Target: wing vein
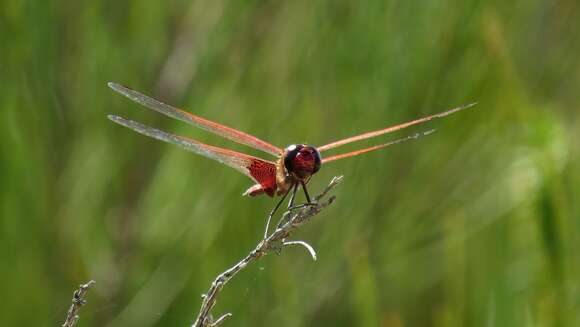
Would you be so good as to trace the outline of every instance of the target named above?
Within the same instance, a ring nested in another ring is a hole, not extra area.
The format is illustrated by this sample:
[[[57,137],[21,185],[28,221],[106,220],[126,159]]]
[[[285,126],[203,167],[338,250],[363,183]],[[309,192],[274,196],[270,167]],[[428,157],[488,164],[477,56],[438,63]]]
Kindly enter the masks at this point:
[[[416,133],[412,135],[392,141],[387,143],[374,146],[367,148],[346,153],[332,156],[322,159],[322,163],[325,163],[345,158],[354,156],[373,151],[381,149],[385,147],[404,142],[411,140],[417,139],[421,137],[426,136],[436,131],[435,128],[427,131],[423,132]]]
[[[408,127],[426,122],[437,118],[441,118],[467,108],[474,106],[477,103],[472,103],[470,104],[454,108],[446,111],[422,118],[411,121],[379,130],[369,132],[348,138],[334,142],[318,147],[318,150],[321,152],[346,144],[370,138],[382,135],[388,133],[403,129]]]
[[[242,153],[205,144],[195,140],[165,132],[161,130],[130,120],[117,116],[109,115],[108,118],[116,123],[131,129],[141,134],[154,138],[158,140],[177,145],[187,150],[217,161],[235,169],[257,182],[261,182],[252,174],[251,167],[253,163],[257,162],[265,166],[270,167],[274,166],[274,163]]]
[[[221,124],[205,119],[182,110],[169,105],[131,89],[117,83],[109,82],[108,85],[111,89],[144,106],[167,116],[184,122],[196,127],[218,135],[235,142],[249,146],[255,149],[260,150],[275,156],[279,156],[283,150],[269,143],[249,134]]]

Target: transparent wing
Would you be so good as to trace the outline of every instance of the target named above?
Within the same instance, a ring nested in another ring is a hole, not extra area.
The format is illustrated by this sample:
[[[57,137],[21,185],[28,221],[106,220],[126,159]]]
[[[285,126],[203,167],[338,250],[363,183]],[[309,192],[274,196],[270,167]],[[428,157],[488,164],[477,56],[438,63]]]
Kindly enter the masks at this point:
[[[322,163],[326,163],[332,161],[354,156],[384,148],[388,146],[404,142],[422,137],[430,134],[436,131],[433,129],[428,131],[424,132],[417,133],[404,138],[401,138],[391,142],[371,147],[342,154],[332,156],[322,159]]]
[[[140,104],[151,109],[175,119],[180,120],[194,126],[223,137],[238,143],[246,145],[273,155],[278,156],[282,153],[282,149],[251,135],[235,129],[194,115],[182,110],[169,105],[131,89],[116,83],[109,82],[108,86],[115,91]]]
[[[441,118],[459,111],[465,109],[469,108],[477,104],[475,102],[470,104],[466,105],[452,109],[436,114],[422,118],[383,129],[366,133],[348,138],[324,145],[316,148],[321,152],[346,144],[370,138],[382,135],[388,133],[403,129],[408,127],[426,122],[437,118]]]
[[[245,154],[209,145],[184,137],[165,132],[143,124],[117,116],[109,115],[108,118],[114,122],[147,136],[166,142],[177,145],[185,149],[222,163],[235,169],[264,186],[271,186],[275,184],[276,165],[272,162],[268,161]]]

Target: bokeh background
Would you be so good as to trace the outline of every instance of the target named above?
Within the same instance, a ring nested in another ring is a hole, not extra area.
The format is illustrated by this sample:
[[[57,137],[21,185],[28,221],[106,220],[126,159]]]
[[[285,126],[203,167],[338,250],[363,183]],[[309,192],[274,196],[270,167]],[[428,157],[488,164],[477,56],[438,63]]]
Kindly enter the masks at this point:
[[[311,183],[311,193],[318,193],[334,175],[345,175],[345,182],[336,190],[337,202],[296,235],[317,248],[319,260],[314,263],[302,248],[288,248],[279,256],[273,255],[246,269],[224,289],[214,313],[233,312],[228,326],[580,326],[580,160],[579,156],[580,4],[577,0],[309,1],[140,0],[136,1],[23,1],[0,3],[0,199],[1,203],[0,254],[0,326],[54,326],[62,323],[74,288],[91,278],[98,281],[81,313],[81,326],[188,326],[197,315],[201,296],[215,276],[252,249],[262,234],[265,215],[275,202],[267,197],[249,199],[239,196],[252,182],[230,168],[136,133],[107,121],[106,114],[115,113],[206,142],[257,155],[255,151],[162,116],[133,103],[106,88],[107,81],[120,82],[209,119],[241,129],[280,146],[304,141],[317,145],[420,117],[473,101],[479,106],[421,127],[340,148],[335,153],[377,144],[433,127],[439,131],[427,138],[326,165]]]

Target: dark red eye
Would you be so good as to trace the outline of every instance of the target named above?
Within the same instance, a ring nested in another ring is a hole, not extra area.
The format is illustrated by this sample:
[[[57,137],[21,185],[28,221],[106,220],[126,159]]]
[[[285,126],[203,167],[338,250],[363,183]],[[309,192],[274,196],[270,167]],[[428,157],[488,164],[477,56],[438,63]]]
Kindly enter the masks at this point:
[[[301,144],[299,145],[292,145],[287,148],[284,158],[284,162],[285,166],[288,171],[296,174],[301,177],[306,177],[315,173],[320,169],[321,157],[317,149],[309,145]]]

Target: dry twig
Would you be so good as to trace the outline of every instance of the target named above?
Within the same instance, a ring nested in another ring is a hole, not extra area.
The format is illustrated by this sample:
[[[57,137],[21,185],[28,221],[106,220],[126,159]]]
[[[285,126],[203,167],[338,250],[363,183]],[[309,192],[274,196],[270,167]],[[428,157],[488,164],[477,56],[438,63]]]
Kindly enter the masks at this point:
[[[295,245],[301,245],[306,248],[315,261],[316,259],[316,253],[313,247],[303,241],[285,241],[296,229],[316,215],[334,201],[335,197],[331,196],[327,200],[320,202],[325,198],[329,191],[338,185],[342,180],[342,176],[332,178],[330,183],[323,192],[315,197],[315,204],[298,209],[286,211],[282,216],[281,224],[270,235],[265,238],[243,259],[217,277],[212,284],[208,292],[203,297],[201,308],[198,317],[191,327],[214,327],[219,325],[232,315],[227,313],[214,320],[211,315],[211,311],[215,304],[218,295],[226,283],[230,281],[237,273],[251,263],[272,251],[279,253],[284,246]]]
[[[83,305],[86,304],[85,296],[87,292],[93,285],[96,281],[91,280],[85,284],[81,284],[78,290],[76,290],[73,294],[72,302],[71,306],[68,311],[65,322],[62,325],[62,327],[73,327],[76,323],[79,317],[78,312]]]

